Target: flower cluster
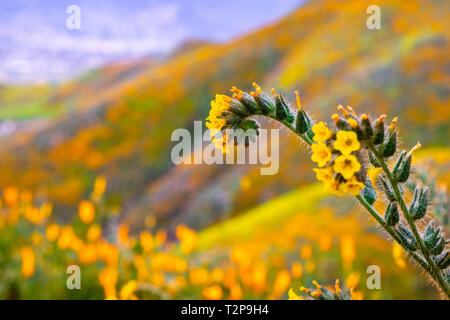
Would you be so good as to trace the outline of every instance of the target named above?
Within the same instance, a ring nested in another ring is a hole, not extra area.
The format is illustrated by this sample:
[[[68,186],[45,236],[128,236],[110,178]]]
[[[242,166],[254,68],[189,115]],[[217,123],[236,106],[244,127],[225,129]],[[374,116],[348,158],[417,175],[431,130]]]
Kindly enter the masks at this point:
[[[364,189],[362,166],[359,160],[361,157],[360,151],[361,145],[355,132],[350,130],[341,130],[334,132],[328,128],[323,121],[313,125],[311,130],[314,134],[313,139],[315,143],[311,145],[312,153],[311,159],[320,167],[314,169],[318,180],[323,182],[326,188],[332,192],[339,195],[345,193],[349,193],[353,195],[358,195],[363,187]]]

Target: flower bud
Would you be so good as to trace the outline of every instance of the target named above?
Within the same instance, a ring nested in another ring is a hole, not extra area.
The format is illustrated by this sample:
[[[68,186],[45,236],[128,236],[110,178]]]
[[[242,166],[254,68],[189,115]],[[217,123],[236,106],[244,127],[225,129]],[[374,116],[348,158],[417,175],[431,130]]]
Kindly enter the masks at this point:
[[[390,202],[386,210],[384,218],[387,224],[391,226],[395,226],[399,221],[399,214],[397,204],[396,202]]]
[[[377,145],[381,144],[384,140],[385,130],[384,124],[384,120],[386,117],[386,115],[381,115],[377,120],[375,126],[375,130],[373,143],[376,145]]]
[[[376,158],[374,154],[370,151],[368,151],[368,155],[370,163],[375,167],[379,168],[380,166],[381,168],[381,165],[377,159]]]
[[[248,117],[250,115],[246,108],[245,107],[238,99],[234,98],[230,100],[229,104],[229,108],[228,110],[232,112],[238,116],[242,118]]]
[[[406,155],[406,159],[403,160],[401,165],[398,171],[398,176],[397,174],[396,179],[399,181],[397,182],[403,183],[407,181],[410,175],[411,169],[412,160],[412,156],[410,155]]]
[[[361,117],[361,122],[362,128],[364,132],[364,138],[368,140],[372,138],[374,133],[372,125],[367,115],[365,114],[364,113]]]
[[[282,96],[277,94],[273,88],[271,91],[275,98],[276,114],[277,119],[281,121],[285,120],[289,123],[292,123],[294,119],[294,116],[291,110],[284,100]]]
[[[399,224],[396,230],[395,229],[397,235],[399,236],[401,240],[403,245],[412,251],[416,251],[417,249],[417,245],[416,241],[412,232],[406,228],[401,224]]]
[[[351,130],[351,128],[350,124],[346,121],[340,118],[337,114],[333,114],[332,117],[332,118],[335,122],[336,127],[340,130],[349,131]]]
[[[422,238],[425,246],[430,252],[433,255],[437,255],[441,253],[445,247],[446,241],[444,236],[439,234],[441,233],[442,227],[438,227],[434,230],[435,223],[433,219],[429,224]]]
[[[439,236],[441,237],[438,237],[436,242],[435,246],[434,246],[430,249],[429,250],[431,254],[435,256],[441,254],[445,247],[446,241],[444,236]]]
[[[386,143],[383,147],[383,156],[387,158],[392,156],[395,154],[397,145],[397,133],[396,131],[392,131],[389,135],[388,141]]]
[[[436,257],[436,263],[439,268],[443,270],[450,266],[450,252],[448,251],[444,251],[442,254]]]
[[[377,200],[377,195],[375,190],[369,178],[366,178],[365,185],[365,186],[362,191],[362,195],[367,202],[371,205]]]
[[[415,193],[419,189],[420,191],[420,187],[417,187],[415,191],[414,197],[410,208],[410,213],[414,220],[416,220],[420,219],[424,217],[426,213],[429,200],[429,189],[430,188],[426,187],[419,193]]]
[[[356,132],[357,136],[359,141],[362,141],[364,138],[364,133],[358,122],[358,121],[353,118],[349,118],[351,119],[348,119],[348,122],[352,128],[353,131]]]
[[[258,108],[258,106],[256,102],[252,96],[246,92],[242,91],[235,87],[232,87],[231,91],[234,92],[233,97],[234,98],[240,101],[251,115],[253,115],[257,112]]]
[[[263,115],[267,115],[272,111],[275,109],[274,103],[266,94],[262,92],[260,93],[254,92],[250,92],[251,96],[254,98],[258,105],[260,110]]]
[[[396,198],[392,188],[391,187],[381,175],[379,178],[379,180],[380,182],[383,190],[387,198],[390,202],[395,202],[396,200]]]

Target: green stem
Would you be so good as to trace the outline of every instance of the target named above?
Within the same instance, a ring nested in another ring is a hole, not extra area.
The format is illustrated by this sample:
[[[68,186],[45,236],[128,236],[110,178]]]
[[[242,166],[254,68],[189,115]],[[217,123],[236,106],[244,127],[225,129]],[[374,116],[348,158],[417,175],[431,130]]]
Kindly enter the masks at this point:
[[[446,281],[442,276],[440,270],[432,259],[428,251],[425,246],[407,206],[399,188],[398,182],[393,176],[384,158],[376,149],[373,144],[369,144],[369,148],[374,154],[378,160],[392,187],[398,202],[405,218],[414,235],[415,239],[419,246],[421,252],[428,264],[429,268],[428,272],[429,272],[433,279],[435,279],[441,289],[446,295],[450,299],[450,290],[448,285]]]
[[[419,256],[415,253],[410,250],[403,244],[401,240],[395,232],[392,227],[387,224],[374,207],[369,204],[364,198],[357,194],[356,198],[367,210],[391,237],[408,252],[409,255],[413,257],[416,261],[418,263],[428,272],[430,272],[429,268],[426,262]]]

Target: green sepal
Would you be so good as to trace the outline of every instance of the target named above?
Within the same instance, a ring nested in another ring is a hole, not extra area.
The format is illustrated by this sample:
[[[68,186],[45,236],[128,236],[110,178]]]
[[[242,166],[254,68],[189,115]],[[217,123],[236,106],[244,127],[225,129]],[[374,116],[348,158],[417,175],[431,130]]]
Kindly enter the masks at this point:
[[[389,136],[388,140],[384,146],[383,147],[383,156],[387,158],[392,156],[395,154],[397,146],[397,133],[396,131],[392,131]]]
[[[385,214],[384,219],[387,224],[391,226],[396,226],[394,225],[398,224],[400,218],[399,215],[397,204],[396,202],[390,202],[386,210]]]

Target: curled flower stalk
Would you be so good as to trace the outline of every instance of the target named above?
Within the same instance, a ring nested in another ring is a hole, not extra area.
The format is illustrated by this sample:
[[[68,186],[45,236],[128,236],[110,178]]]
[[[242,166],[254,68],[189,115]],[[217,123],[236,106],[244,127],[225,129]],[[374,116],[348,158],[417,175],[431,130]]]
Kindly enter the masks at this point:
[[[263,92],[260,86],[253,82],[255,90],[248,93],[235,87],[231,88],[232,96],[217,95],[212,105],[207,125],[211,131],[212,141],[226,153],[228,147],[238,144],[236,140],[223,133],[228,129],[259,129],[259,124],[252,116],[265,116],[278,121],[290,129],[311,147],[311,159],[317,166],[314,170],[317,178],[329,192],[340,196],[345,195],[353,195],[379,224],[429,275],[447,298],[450,298],[450,273],[447,269],[450,265],[450,254],[446,247],[449,241],[435,221],[431,220],[423,232],[419,231],[417,223],[427,217],[430,198],[430,188],[423,186],[416,186],[413,199],[408,206],[405,196],[405,184],[409,180],[412,169],[412,158],[415,151],[422,146],[418,144],[408,152],[398,150],[397,135],[397,118],[394,118],[389,126],[385,125],[386,114],[373,121],[365,114],[359,115],[350,107],[337,106],[342,115],[332,114],[333,127],[322,121],[315,123],[302,106],[299,94],[296,90],[296,104],[292,105],[280,94],[273,89],[270,94]],[[387,204],[386,212],[382,216],[373,205],[377,200],[378,194],[383,194]],[[222,139],[215,138],[220,131]]]

